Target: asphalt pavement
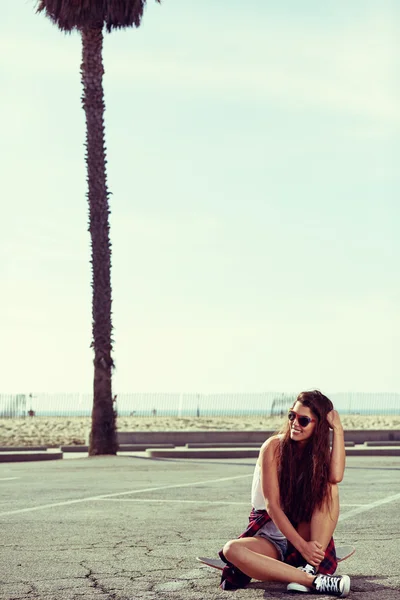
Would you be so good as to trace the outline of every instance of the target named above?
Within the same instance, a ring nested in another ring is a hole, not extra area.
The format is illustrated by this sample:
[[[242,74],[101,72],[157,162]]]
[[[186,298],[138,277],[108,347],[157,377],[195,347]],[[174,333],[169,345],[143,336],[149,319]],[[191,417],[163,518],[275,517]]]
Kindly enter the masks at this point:
[[[250,488],[255,459],[213,460],[156,459],[143,455],[88,458],[79,454],[66,460],[40,462],[0,463],[0,600],[154,600],[217,600],[234,595],[235,600],[249,599],[294,598],[282,584],[255,582],[242,591],[226,592],[219,589],[220,572],[202,565],[195,560],[196,555],[215,557],[225,541],[239,535],[245,528],[250,508]],[[340,484],[341,514],[335,537],[336,544],[350,544],[356,547],[356,554],[339,565],[338,572],[350,574],[352,582],[350,597],[365,600],[400,600],[400,457],[368,457],[348,456],[344,481]]]

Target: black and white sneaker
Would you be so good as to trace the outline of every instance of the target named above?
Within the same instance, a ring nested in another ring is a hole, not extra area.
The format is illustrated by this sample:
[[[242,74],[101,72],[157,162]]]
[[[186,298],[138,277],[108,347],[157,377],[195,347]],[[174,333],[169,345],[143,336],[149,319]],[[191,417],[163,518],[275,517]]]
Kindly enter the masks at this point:
[[[298,592],[309,593],[313,590],[311,588],[298,583],[292,582],[290,583],[289,583],[287,587],[287,591],[293,591]],[[299,568],[297,569],[312,575],[316,575],[316,568],[309,564],[304,565],[306,566],[297,567]]]
[[[311,588],[313,592],[332,595],[340,597],[345,597],[349,594],[350,588],[350,578],[348,575],[340,576],[336,576],[324,575],[320,574],[315,577],[312,588]]]

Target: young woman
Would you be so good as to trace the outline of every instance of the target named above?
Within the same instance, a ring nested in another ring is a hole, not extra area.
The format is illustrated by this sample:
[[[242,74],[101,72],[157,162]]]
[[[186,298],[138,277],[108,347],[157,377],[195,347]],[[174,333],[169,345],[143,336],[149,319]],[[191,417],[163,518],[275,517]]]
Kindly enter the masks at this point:
[[[343,428],[338,414],[330,400],[319,391],[301,392],[289,413],[287,423],[280,434],[272,436],[263,444],[255,469],[252,488],[252,509],[248,528],[240,537],[225,544],[220,556],[227,565],[223,571],[221,585],[222,589],[235,589],[245,586],[251,578],[287,582],[289,591],[325,593],[343,597],[348,595],[350,588],[349,576],[333,576],[337,566],[333,535],[339,517],[339,497],[337,484],[343,479],[345,464],[345,452]],[[332,430],[332,450],[330,446],[330,430]]]

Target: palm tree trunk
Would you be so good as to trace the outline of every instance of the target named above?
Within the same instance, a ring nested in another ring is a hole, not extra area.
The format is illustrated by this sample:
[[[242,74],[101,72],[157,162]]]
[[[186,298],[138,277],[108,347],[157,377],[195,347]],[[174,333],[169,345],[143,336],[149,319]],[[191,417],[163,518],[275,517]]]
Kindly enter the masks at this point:
[[[114,364],[111,355],[112,348],[111,297],[111,246],[109,236],[109,212],[104,134],[104,99],[102,81],[104,71],[102,60],[102,46],[103,42],[102,23],[98,27],[82,28],[82,56],[81,75],[83,87],[82,102],[86,117],[86,153],[89,211],[89,230],[91,235],[92,257],[92,318],[94,358],[94,377],[92,423],[89,447],[89,455],[116,454],[117,450],[116,433],[116,415],[113,407],[111,377]]]

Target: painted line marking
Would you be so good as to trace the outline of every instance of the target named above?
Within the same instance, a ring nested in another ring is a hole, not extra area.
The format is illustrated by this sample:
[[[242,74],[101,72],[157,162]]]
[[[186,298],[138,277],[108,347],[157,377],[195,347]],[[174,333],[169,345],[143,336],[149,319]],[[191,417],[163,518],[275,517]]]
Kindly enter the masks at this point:
[[[366,505],[364,505],[349,511],[339,516],[339,522],[344,521],[356,515],[373,509],[385,504],[396,501],[396,500],[400,500],[400,493],[393,495]]]
[[[204,480],[181,484],[175,484],[164,486],[132,490],[130,491],[107,494],[78,499],[71,500],[55,503],[36,506],[28,508],[19,509],[8,511],[0,512],[0,517],[10,515],[36,511],[51,508],[70,505],[102,499],[132,494],[136,494],[146,492],[150,492],[176,488],[188,487],[205,484],[222,482],[226,481],[230,481],[247,477],[252,477],[253,473],[249,474],[209,480]]]
[[[21,477],[8,477],[6,478],[0,478],[0,481],[4,481],[13,480],[19,479]]]
[[[135,498],[99,498],[98,501],[125,502],[143,502],[168,503],[183,503],[192,504],[215,505],[237,505],[250,506],[250,502],[225,501],[221,500],[212,501],[202,500],[191,500],[175,499]],[[343,504],[340,506],[352,507],[357,506],[357,507],[366,505],[362,504]]]
[[[219,501],[195,500],[185,500],[167,499],[169,500],[161,499],[154,499],[132,498],[100,498],[99,501],[124,502],[143,502],[168,503],[184,503],[191,504],[214,505],[242,505],[250,507],[250,502]]]

